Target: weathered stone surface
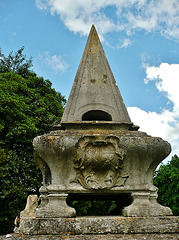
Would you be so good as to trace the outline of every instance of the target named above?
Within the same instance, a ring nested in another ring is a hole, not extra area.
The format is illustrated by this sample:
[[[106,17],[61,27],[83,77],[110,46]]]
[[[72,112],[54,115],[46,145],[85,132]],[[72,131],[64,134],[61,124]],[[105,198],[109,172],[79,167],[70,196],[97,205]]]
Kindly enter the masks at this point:
[[[69,194],[71,193],[76,194],[82,193],[87,194],[100,194],[104,195],[125,193],[123,194],[130,194],[133,199],[132,206],[124,209],[123,212],[124,216],[148,216],[171,215],[171,210],[165,207],[160,206],[157,202],[157,188],[153,186],[153,172],[157,166],[170,152],[170,144],[160,138],[152,137],[144,133],[137,131],[130,131],[119,127],[113,130],[98,127],[98,122],[93,124],[94,129],[87,130],[71,129],[54,131],[48,134],[34,138],[35,159],[43,174],[44,182],[44,187],[41,188],[43,209],[40,205],[37,212],[37,217],[63,217],[67,217],[74,216],[75,211],[66,206],[66,198],[61,197],[64,193]],[[64,210],[60,209],[62,205],[63,200]],[[54,204],[55,212],[48,209],[53,209]],[[54,193],[56,197],[54,202]]]
[[[78,235],[83,234],[104,234],[108,233],[113,234],[118,234],[125,233],[123,234],[155,233],[177,233],[179,229],[178,222],[179,224],[179,217],[169,217],[171,216],[165,217],[129,217],[115,216],[113,217],[89,217],[67,218],[22,218],[21,221],[20,228],[16,231],[24,234],[28,234],[47,235],[55,234],[59,235],[66,234]]]
[[[136,191],[131,194],[134,200],[132,204],[131,205],[124,208],[123,212],[123,216],[164,216],[171,215],[171,211],[170,208],[162,206],[157,202],[157,193],[155,192],[148,193],[148,196],[146,192],[138,192]]]
[[[21,217],[35,217],[35,213],[36,209],[38,206],[38,196],[36,195],[29,195],[27,199],[26,207],[25,207],[24,211],[21,212]]]
[[[61,194],[55,193],[54,195],[53,193],[48,196],[49,200],[47,204],[47,205],[43,206],[45,207],[36,208],[36,217],[43,217],[47,218],[56,217],[73,217],[77,214],[76,213],[75,209],[68,206],[66,202],[66,197],[67,199],[68,194],[64,194],[60,193]]]
[[[62,118],[62,122],[66,122],[88,120],[103,120],[120,122],[131,123],[130,119],[122,98],[110,67],[105,55],[104,51],[95,28],[93,24],[90,32],[83,55],[77,72],[71,92]]]
[[[61,239],[72,240],[113,240],[117,239],[124,240],[177,240],[179,239],[179,235],[177,234],[167,234],[163,233],[155,234],[112,234],[101,234],[99,235],[98,233],[94,235],[95,234],[83,235],[85,234],[75,235],[70,235],[70,233],[66,235],[27,235],[15,234],[11,234],[11,236],[10,238],[6,238],[6,236],[0,236],[0,239],[5,240],[5,239],[18,240],[22,239],[31,240],[37,240],[35,239],[42,240],[48,240],[52,239],[57,240]]]

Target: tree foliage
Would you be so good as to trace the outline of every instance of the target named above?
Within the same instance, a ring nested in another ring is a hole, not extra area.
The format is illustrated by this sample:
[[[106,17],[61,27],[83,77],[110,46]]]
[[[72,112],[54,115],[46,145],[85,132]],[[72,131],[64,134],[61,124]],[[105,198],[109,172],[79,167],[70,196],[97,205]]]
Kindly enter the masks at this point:
[[[26,58],[23,54],[23,47],[14,54],[11,52],[8,57],[5,57],[0,50],[0,210],[1,208],[0,217],[0,233],[6,233],[13,230],[13,223],[18,211],[23,209],[25,204],[27,195],[32,192],[37,193],[42,180],[40,171],[36,166],[33,159],[32,139],[36,136],[51,131],[56,123],[60,121],[62,115],[65,102],[65,98],[53,89],[50,81],[37,76],[35,73],[30,70],[32,64],[32,60],[26,60]]]
[[[161,165],[154,178],[154,184],[159,188],[158,193],[158,202],[163,205],[166,206],[170,207],[174,215],[179,215],[179,157],[176,155],[174,155],[169,163],[165,165]]]
[[[15,73],[19,74],[23,77],[27,79],[30,71],[29,70],[32,66],[32,58],[31,58],[28,60],[26,60],[26,56],[23,53],[24,47],[22,47],[16,52],[14,54],[12,50],[7,57],[3,54],[1,48],[0,51],[0,72],[3,73],[9,72],[12,71]]]
[[[101,201],[97,200],[98,201],[93,201],[87,200],[89,201],[73,201],[71,205],[71,206],[75,208],[78,217],[79,216],[100,216],[113,215],[113,211],[117,209],[117,205],[116,201],[109,200],[105,201]],[[115,212],[117,212],[116,210]]]

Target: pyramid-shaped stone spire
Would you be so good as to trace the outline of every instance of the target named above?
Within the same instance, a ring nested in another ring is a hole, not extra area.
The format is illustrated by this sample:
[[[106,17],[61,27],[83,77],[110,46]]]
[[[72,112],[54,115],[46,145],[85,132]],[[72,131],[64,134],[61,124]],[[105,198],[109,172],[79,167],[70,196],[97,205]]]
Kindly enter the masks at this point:
[[[84,121],[110,121],[124,123],[131,123],[128,113],[116,83],[112,72],[106,57],[94,25],[93,25],[90,32],[85,48],[74,82],[63,116],[61,122]]]

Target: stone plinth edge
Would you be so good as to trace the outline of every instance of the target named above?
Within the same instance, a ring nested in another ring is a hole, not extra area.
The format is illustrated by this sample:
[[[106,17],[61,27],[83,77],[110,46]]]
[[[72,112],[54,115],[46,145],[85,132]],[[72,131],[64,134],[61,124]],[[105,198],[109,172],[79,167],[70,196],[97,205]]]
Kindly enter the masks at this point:
[[[175,233],[167,234],[160,234],[162,233],[156,234],[111,234],[107,234],[93,235],[95,234],[85,235],[82,234],[78,235],[69,235],[71,234],[63,235],[24,235],[12,233],[13,234],[9,234],[2,236],[0,236],[0,240],[10,239],[11,240],[20,240],[24,239],[29,240],[37,240],[35,239],[42,240],[52,240],[50,239],[57,240],[65,239],[68,240],[103,240],[114,240],[118,239],[123,240],[177,240],[179,239],[179,235]]]
[[[160,234],[165,233],[178,233],[179,225],[178,227],[179,217],[177,216],[153,217],[129,217],[116,216],[112,217],[88,217],[66,218],[22,218],[20,223],[20,227],[15,229],[15,232],[28,235],[64,235],[71,234],[69,235],[92,234],[148,234],[146,233],[152,234],[156,233]]]

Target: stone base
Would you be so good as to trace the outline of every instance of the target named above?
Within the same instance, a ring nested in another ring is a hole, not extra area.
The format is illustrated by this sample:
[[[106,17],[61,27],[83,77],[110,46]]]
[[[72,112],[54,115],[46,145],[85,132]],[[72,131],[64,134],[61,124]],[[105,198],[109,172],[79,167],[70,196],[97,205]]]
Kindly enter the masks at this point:
[[[144,217],[148,217],[169,216],[173,215],[171,210],[169,207],[165,207],[161,205],[157,202],[157,192],[150,193],[144,192],[138,192],[136,191],[131,194],[133,198],[133,200],[132,204],[124,208],[122,212],[122,215],[126,217],[138,217],[136,216]]]
[[[48,203],[44,206],[35,209],[35,216],[38,218],[54,218],[63,217],[67,218],[70,217],[74,217],[76,216],[76,212],[75,209],[67,205],[66,201],[68,194],[61,194],[55,193],[57,194],[49,194],[48,197]]]
[[[0,236],[0,240],[8,240],[6,239],[15,240],[23,240],[21,239],[30,240],[37,240],[35,239],[42,240],[65,240],[63,239],[70,240],[116,240],[116,239],[123,240],[177,240],[179,239],[179,235],[176,233],[161,233],[155,234],[157,233],[151,234],[107,234],[95,234],[82,235],[84,234],[76,235],[69,235],[71,234],[63,235],[24,235],[13,233],[12,234],[8,234],[3,236]]]
[[[112,217],[106,216],[108,217],[88,217],[66,218],[22,218],[20,224],[20,228],[15,228],[15,232],[28,235],[62,235],[99,234],[138,234],[171,233],[178,233],[179,229],[178,223],[179,221],[179,216],[153,217],[126,217],[116,216]]]

